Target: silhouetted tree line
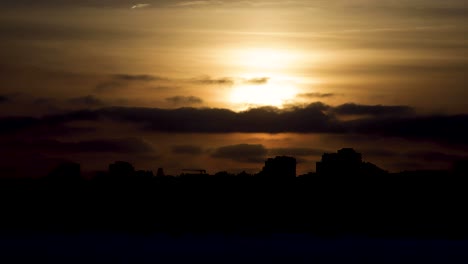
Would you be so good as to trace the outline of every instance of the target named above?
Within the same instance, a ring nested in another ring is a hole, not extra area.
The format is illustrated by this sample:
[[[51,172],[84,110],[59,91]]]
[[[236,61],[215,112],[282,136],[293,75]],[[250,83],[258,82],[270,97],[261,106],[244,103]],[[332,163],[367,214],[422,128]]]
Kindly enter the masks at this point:
[[[2,204],[2,229],[63,230],[124,230],[142,232],[234,232],[238,233],[305,232],[321,235],[360,234],[379,236],[402,236],[466,238],[468,234],[468,218],[464,212],[468,201],[467,182],[467,161],[457,162],[451,171],[419,171],[391,174],[370,163],[363,162],[360,154],[351,149],[342,149],[336,153],[324,154],[321,161],[317,163],[317,172],[296,177],[296,160],[291,157],[278,157],[267,160],[261,172],[253,176],[244,172],[236,175],[225,172],[209,175],[205,173],[186,173],[177,177],[165,176],[162,169],[158,171],[156,176],[150,171],[136,170],[130,163],[119,161],[109,165],[108,171],[99,173],[89,181],[81,178],[80,165],[72,162],[61,164],[45,178],[34,180],[9,179],[0,181],[0,192]]]

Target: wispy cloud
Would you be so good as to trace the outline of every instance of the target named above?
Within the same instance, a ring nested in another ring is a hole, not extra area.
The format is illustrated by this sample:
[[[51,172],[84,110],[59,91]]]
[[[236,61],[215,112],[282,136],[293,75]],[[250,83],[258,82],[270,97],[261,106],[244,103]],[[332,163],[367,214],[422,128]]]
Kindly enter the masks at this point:
[[[246,79],[243,81],[245,84],[258,85],[262,85],[268,83],[268,82],[270,78],[268,77],[262,77],[258,78]]]
[[[176,6],[183,7],[187,7],[200,6],[216,4],[222,4],[223,2],[224,1],[208,0],[198,0],[194,1],[185,1],[177,3]]]
[[[312,93],[306,93],[298,94],[297,98],[298,97],[303,98],[326,98],[335,96],[335,94],[331,93],[322,93],[314,92]]]
[[[133,9],[135,9],[146,8],[152,5],[149,4],[147,3],[139,3],[134,5],[130,8]]]
[[[121,81],[141,81],[146,82],[160,80],[165,80],[164,78],[156,76],[143,74],[141,75],[122,74],[116,74],[112,76],[113,78],[113,79]]]
[[[212,85],[232,85],[234,84],[234,80],[235,79],[226,77],[222,78],[214,78],[207,76],[203,76],[201,77],[192,79],[190,81],[197,84]]]
[[[215,78],[208,76],[202,76],[200,77],[194,78],[189,81],[196,84],[213,85],[230,85],[239,84],[260,85],[267,84],[271,78],[267,77],[259,77],[247,79],[246,78],[230,77]]]

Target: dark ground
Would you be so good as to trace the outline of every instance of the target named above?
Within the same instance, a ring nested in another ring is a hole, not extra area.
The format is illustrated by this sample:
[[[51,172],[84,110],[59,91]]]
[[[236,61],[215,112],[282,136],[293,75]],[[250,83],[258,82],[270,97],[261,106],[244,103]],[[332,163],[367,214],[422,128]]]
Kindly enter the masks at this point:
[[[81,179],[4,180],[0,186],[2,211],[0,231],[0,257],[7,262],[84,263],[290,263],[468,263],[468,218],[465,214],[468,197],[465,177],[424,175],[409,177],[400,175],[389,175],[382,177],[305,177],[290,179],[269,179],[260,177],[220,176],[197,176],[177,178],[167,177],[98,178],[86,181]]]

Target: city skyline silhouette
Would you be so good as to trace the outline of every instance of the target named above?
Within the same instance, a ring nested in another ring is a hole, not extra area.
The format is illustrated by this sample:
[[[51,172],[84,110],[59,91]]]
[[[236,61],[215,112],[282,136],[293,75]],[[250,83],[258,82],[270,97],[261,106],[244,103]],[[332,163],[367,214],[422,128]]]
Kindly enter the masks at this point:
[[[468,200],[468,103],[467,75],[468,71],[468,8],[466,0],[293,0],[146,0],[138,3],[126,0],[1,0],[0,17],[0,263],[429,263],[466,263],[468,258],[468,219],[463,212]]]

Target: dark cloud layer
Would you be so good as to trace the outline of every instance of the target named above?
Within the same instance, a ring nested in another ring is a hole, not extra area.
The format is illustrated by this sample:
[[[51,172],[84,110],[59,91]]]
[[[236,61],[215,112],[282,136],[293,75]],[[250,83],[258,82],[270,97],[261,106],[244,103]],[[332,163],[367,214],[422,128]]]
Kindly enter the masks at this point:
[[[256,108],[243,112],[237,113],[227,109],[195,108],[182,108],[170,110],[166,109],[146,108],[130,108],[118,107],[102,109],[98,111],[100,115],[116,121],[123,122],[140,123],[145,130],[152,131],[181,132],[202,132],[206,133],[241,132],[266,132],[270,133],[291,132],[337,132],[341,130],[338,121],[331,116],[326,115],[324,111],[328,107],[320,103],[315,103],[303,108],[295,108],[284,111],[271,107]]]
[[[73,105],[86,106],[93,107],[97,106],[101,106],[104,104],[103,101],[98,98],[91,95],[87,95],[87,96],[72,98],[68,100],[68,103],[75,104]]]
[[[40,118],[32,117],[8,117],[0,118],[0,134],[4,134],[15,133],[21,131],[26,130],[34,132],[34,129],[43,128],[47,130],[51,134],[58,132],[62,132],[66,130],[66,125],[71,122],[78,121],[97,121],[99,118],[99,113],[95,111],[85,110],[80,111],[76,111],[63,114],[59,115],[55,115],[45,116]]]
[[[435,116],[393,117],[394,118],[372,119],[374,118],[351,121],[346,123],[347,130],[360,134],[369,135],[377,135],[415,139],[449,143],[457,145],[468,145],[468,137],[466,136],[468,132],[468,115],[456,115],[452,116],[442,115]]]
[[[176,96],[167,98],[165,100],[174,105],[185,105],[202,104],[203,102],[203,100],[201,98],[193,96]]]
[[[362,105],[351,103],[347,103],[333,108],[333,112],[339,115],[360,115],[383,116],[390,116],[401,115],[403,116],[412,114],[414,112],[413,108],[406,106],[395,106],[373,105]]]
[[[240,145],[234,145],[221,147],[217,149],[212,153],[212,157],[232,160],[242,162],[249,162],[254,163],[263,162],[269,151],[262,145],[238,144]]]
[[[279,109],[272,107],[255,108],[242,112],[235,112],[225,109],[201,108],[185,108],[171,109],[116,107],[104,108],[96,110],[76,111],[61,115],[47,116],[41,118],[25,117],[8,117],[0,119],[0,134],[7,134],[42,127],[47,127],[49,133],[74,121],[89,120],[106,120],[137,125],[142,131],[159,132],[198,133],[228,133],[235,132],[256,133],[278,133],[285,132],[308,133],[332,133],[395,137],[424,140],[454,144],[468,144],[468,115],[442,115],[420,116],[414,115],[411,108],[403,106],[384,106],[348,105],[334,107],[319,103],[314,103],[304,107],[296,107],[285,109]],[[335,117],[336,113],[354,115],[364,115],[365,117],[350,121],[343,121]]]
[[[115,121],[137,123],[144,129],[150,131],[219,133],[228,132],[259,132],[274,133],[287,132],[310,133],[329,133],[356,134],[386,136],[414,139],[421,139],[454,144],[468,144],[468,115],[461,115],[449,116],[445,115],[421,116],[415,116],[409,107],[395,106],[362,106],[363,110],[346,112],[347,113],[371,115],[367,117],[352,121],[341,121],[334,116],[334,108],[320,103],[315,103],[304,107],[298,107],[284,110],[268,107],[251,109],[247,111],[238,113],[224,109],[206,109],[184,108],[172,110],[141,108],[108,108],[100,110],[99,114]],[[345,112],[342,108],[338,108],[340,113]],[[358,110],[362,107],[357,105]],[[407,113],[406,117],[403,113]]]

